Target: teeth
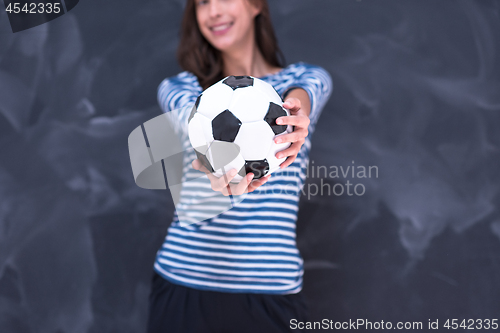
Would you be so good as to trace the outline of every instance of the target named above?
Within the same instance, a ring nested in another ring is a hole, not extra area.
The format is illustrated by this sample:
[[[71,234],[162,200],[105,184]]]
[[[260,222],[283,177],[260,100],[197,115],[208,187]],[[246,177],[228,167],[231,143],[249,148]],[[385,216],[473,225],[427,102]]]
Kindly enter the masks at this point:
[[[212,28],[213,31],[220,31],[225,29],[229,27],[230,25],[231,24],[227,24],[223,25],[215,27]]]

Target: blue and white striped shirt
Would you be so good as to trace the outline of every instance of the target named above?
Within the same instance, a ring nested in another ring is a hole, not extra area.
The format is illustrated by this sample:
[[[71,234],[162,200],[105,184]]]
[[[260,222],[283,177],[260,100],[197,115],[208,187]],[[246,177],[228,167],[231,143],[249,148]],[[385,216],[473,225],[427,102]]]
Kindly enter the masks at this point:
[[[300,62],[288,66],[277,73],[259,78],[274,86],[277,92],[282,96],[293,87],[302,88],[308,93],[311,103],[309,134],[296,159],[289,167],[275,171],[267,183],[250,193],[240,202],[230,209],[216,216],[191,225],[181,224],[176,212],[162,247],[157,252],[154,267],[157,273],[173,283],[197,289],[244,293],[287,294],[299,292],[302,287],[303,261],[296,246],[296,225],[299,198],[305,179],[308,157],[311,144],[310,139],[320,114],[331,93],[332,87],[330,75],[320,67]],[[202,90],[197,79],[192,73],[182,72],[176,76],[163,80],[158,89],[158,101],[164,112],[182,108],[191,111],[186,106],[193,105]],[[184,159],[184,184],[187,179],[191,191],[193,186],[201,193],[207,193],[204,199],[207,205],[217,205],[216,200],[210,198],[211,189],[202,183],[196,184],[197,171],[191,168],[191,161],[196,158],[195,153],[186,153]],[[184,112],[176,115],[177,131],[185,148],[190,147],[187,131],[187,120],[190,112]]]

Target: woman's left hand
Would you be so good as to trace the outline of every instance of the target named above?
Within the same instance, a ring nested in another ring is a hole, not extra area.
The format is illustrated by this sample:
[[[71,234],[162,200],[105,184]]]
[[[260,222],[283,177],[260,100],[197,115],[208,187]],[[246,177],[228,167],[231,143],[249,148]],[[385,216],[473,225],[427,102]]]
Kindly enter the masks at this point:
[[[280,166],[281,170],[294,162],[301,147],[303,145],[308,134],[308,126],[310,122],[308,115],[301,107],[301,103],[300,99],[294,97],[290,97],[283,102],[283,107],[290,111],[290,116],[285,116],[277,118],[276,123],[279,125],[290,125],[294,126],[293,132],[279,136],[274,139],[276,143],[290,142],[292,143],[289,148],[279,152],[276,155],[277,158],[288,157]]]

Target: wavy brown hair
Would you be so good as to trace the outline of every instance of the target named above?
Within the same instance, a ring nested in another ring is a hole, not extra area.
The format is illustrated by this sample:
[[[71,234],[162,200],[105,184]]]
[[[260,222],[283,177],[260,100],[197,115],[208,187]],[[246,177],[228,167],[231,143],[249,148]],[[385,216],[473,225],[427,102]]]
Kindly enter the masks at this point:
[[[187,0],[181,25],[180,40],[177,52],[177,59],[181,67],[197,76],[200,86],[204,89],[224,78],[223,77],[223,63],[221,52],[212,46],[204,37],[200,31],[196,16],[196,0]],[[267,0],[249,0],[260,6],[261,10],[259,14],[255,17],[255,36],[257,45],[265,60],[271,65],[277,67],[284,67],[285,62],[283,54],[279,48],[272,24]]]

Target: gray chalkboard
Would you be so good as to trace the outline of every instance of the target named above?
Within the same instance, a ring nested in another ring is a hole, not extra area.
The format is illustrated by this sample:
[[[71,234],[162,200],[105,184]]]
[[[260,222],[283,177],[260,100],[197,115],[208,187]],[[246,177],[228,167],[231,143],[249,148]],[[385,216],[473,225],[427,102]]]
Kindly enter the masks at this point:
[[[276,31],[288,63],[303,61],[322,66],[331,73],[335,88],[314,133],[309,176],[300,205],[297,242],[305,261],[305,293],[313,320],[327,319],[336,322],[363,319],[378,322],[420,321],[426,327],[429,320],[443,324],[448,319],[493,319],[500,314],[500,172],[500,2],[496,0],[336,0],[272,0],[270,4]],[[174,59],[183,0],[111,1],[82,0],[71,12],[48,23],[13,35],[5,12],[0,10],[0,332],[74,333],[145,332],[153,260],[173,215],[173,204],[168,191],[143,190],[134,183],[128,155],[127,136],[135,127],[161,113],[156,101],[156,88],[162,79],[181,71]]]

